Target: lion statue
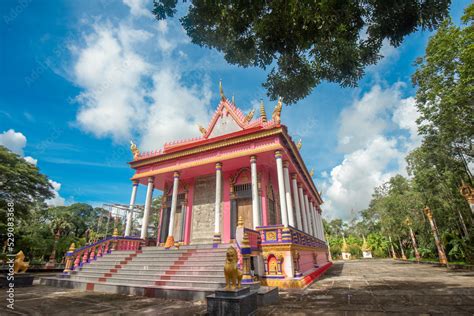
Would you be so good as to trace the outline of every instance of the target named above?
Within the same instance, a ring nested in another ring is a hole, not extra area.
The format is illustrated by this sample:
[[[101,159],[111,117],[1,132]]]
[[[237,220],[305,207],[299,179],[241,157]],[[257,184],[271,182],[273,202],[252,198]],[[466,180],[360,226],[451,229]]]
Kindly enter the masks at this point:
[[[226,282],[226,286],[225,289],[229,290],[230,289],[241,288],[242,272],[238,270],[237,265],[237,252],[234,247],[230,246],[227,250],[226,255],[226,262],[224,266],[224,270]]]
[[[19,251],[16,255],[14,263],[14,273],[25,273],[28,268],[29,268],[29,264],[28,262],[24,262],[25,256],[23,252],[24,251]]]

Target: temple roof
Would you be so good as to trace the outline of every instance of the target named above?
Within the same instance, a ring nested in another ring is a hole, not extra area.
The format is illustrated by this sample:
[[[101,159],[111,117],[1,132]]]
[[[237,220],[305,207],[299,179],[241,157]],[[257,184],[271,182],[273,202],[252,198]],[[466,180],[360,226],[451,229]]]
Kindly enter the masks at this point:
[[[249,113],[245,114],[236,106],[234,102],[227,99],[224,95],[220,85],[221,95],[221,99],[207,127],[198,126],[201,133],[200,137],[178,140],[165,143],[162,149],[149,152],[141,152],[133,159],[136,161],[165,154],[187,148],[211,142],[220,138],[225,135],[228,136],[241,135],[261,130],[269,129],[280,126],[280,116],[282,105],[280,99],[278,102],[272,114],[272,119],[267,121],[265,110],[262,103],[260,109],[260,117],[253,119],[255,110],[251,110]]]

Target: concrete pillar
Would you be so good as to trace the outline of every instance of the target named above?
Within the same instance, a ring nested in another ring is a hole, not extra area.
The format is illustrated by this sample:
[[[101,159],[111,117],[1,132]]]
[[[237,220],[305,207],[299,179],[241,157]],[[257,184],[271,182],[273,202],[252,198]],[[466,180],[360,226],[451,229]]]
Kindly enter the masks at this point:
[[[292,183],[293,195],[295,215],[296,219],[297,229],[302,230],[302,223],[301,212],[298,194],[297,180],[297,176],[296,174],[292,174]]]
[[[306,208],[303,191],[303,190],[300,184],[298,187],[299,197],[301,207],[302,223],[302,230],[306,233],[308,233],[308,221],[307,217]]]
[[[285,194],[284,179],[283,164],[282,159],[282,155],[280,151],[276,151],[275,156],[277,168],[278,185],[279,189],[280,207],[282,225],[283,223],[284,227],[288,227],[288,220]]]
[[[216,183],[215,206],[215,212],[214,227],[215,225],[214,231],[213,242],[216,243],[221,243],[220,222],[221,203],[222,199],[221,195],[222,191],[222,163],[216,163],[215,169],[216,173]]]
[[[293,210],[292,199],[291,188],[290,184],[289,171],[289,163],[290,162],[286,161],[283,164],[284,178],[285,192],[285,196],[287,204],[288,219],[288,223],[290,227],[295,227],[295,218]]]
[[[252,192],[252,203],[253,225],[253,229],[257,228],[256,227],[261,225],[260,222],[260,207],[258,191],[257,174],[256,156],[251,156],[250,160],[251,164],[251,170]]]
[[[141,239],[146,239],[148,231],[147,232],[149,220],[149,216],[151,208],[152,198],[154,186],[154,177],[149,177],[148,179],[148,183],[146,197],[144,212],[142,220],[141,237]]]
[[[165,244],[165,248],[169,248],[173,246],[174,246],[174,238],[173,234],[174,224],[174,220],[176,212],[178,195],[179,183],[179,176],[180,176],[179,172],[174,172],[173,179],[172,199],[171,204],[170,220],[169,221],[168,236]]]
[[[130,201],[129,209],[127,213],[126,224],[125,232],[124,236],[130,236],[132,227],[133,213],[134,204],[135,204],[137,190],[139,182],[137,180],[133,181],[131,198]]]

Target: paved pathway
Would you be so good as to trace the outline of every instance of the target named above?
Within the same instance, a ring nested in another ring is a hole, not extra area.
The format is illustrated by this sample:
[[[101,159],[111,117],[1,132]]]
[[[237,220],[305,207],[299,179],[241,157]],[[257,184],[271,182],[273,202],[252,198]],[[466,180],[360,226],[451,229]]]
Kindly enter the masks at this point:
[[[437,314],[450,315],[474,315],[474,272],[457,272],[427,265],[410,264],[388,260],[337,262],[322,279],[303,291],[281,292],[281,302],[277,305],[259,308],[258,315],[314,315],[318,314],[331,315],[374,315],[388,313],[404,315]],[[205,302],[185,302],[179,301],[83,292],[36,285],[34,287],[18,289],[16,294],[15,313],[7,312],[5,305],[5,292],[1,288],[0,299],[0,315],[81,315],[85,314],[118,315],[183,315],[204,314],[206,309]]]
[[[325,277],[308,288],[303,293],[297,292],[280,293],[282,298],[279,305],[258,309],[262,315],[312,315],[316,314],[331,315],[374,315],[387,313],[405,315],[435,314],[452,315],[474,315],[474,272],[448,271],[444,268],[421,264],[412,264],[388,259],[384,260],[337,262],[328,272]]]

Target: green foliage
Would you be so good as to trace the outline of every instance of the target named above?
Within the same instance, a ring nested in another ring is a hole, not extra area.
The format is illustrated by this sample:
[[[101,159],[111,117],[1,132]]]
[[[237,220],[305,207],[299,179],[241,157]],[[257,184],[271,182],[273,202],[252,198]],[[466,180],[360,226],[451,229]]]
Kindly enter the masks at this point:
[[[213,48],[223,53],[227,62],[244,67],[254,66],[262,68],[273,67],[264,85],[271,100],[281,96],[284,103],[292,104],[308,95],[312,89],[323,81],[335,82],[343,86],[356,86],[358,81],[364,74],[365,67],[375,63],[382,57],[379,53],[385,39],[394,47],[401,45],[405,36],[419,29],[434,29],[447,16],[450,0],[416,1],[356,1],[348,2],[326,1],[201,1],[193,0],[188,11],[180,20],[192,42],[201,46]],[[159,20],[174,16],[177,12],[177,0],[155,0],[153,13]]]
[[[28,215],[28,210],[32,208],[37,204],[42,204],[45,199],[52,198],[54,194],[46,176],[40,173],[38,168],[34,165],[29,163],[21,157],[0,145],[0,227],[0,231],[5,232],[4,226],[7,207],[7,200],[14,201],[15,217],[20,218]]]

